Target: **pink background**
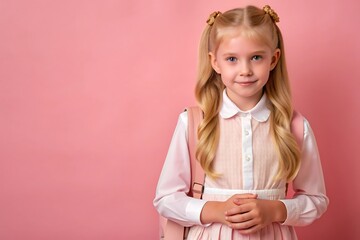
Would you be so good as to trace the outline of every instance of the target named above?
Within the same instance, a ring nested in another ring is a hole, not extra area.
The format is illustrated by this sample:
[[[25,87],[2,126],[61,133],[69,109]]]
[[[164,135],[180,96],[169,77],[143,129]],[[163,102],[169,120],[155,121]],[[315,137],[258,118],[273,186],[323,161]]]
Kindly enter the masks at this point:
[[[318,140],[328,192],[331,202],[327,213],[311,226],[298,229],[300,239],[356,239],[360,238],[359,221],[360,181],[359,177],[360,163],[357,153],[359,149],[360,123],[360,66],[359,1],[341,0],[298,1],[292,0],[247,1],[171,0],[136,1],[94,0],[0,0],[0,240],[35,239],[158,239],[158,216],[152,205],[156,184],[178,116],[184,107],[194,104],[193,90],[196,72],[198,40],[208,14],[215,10],[221,11],[250,3],[261,6],[268,2],[279,13],[286,46],[288,63],[296,106],[310,121]]]

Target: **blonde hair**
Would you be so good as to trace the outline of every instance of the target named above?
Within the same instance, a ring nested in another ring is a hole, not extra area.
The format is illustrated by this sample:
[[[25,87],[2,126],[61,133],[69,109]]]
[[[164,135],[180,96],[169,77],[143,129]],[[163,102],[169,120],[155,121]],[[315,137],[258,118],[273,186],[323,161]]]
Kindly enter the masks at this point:
[[[270,73],[269,79],[264,88],[270,103],[269,107],[271,111],[270,120],[270,132],[279,157],[279,167],[276,179],[281,179],[292,180],[296,175],[298,171],[300,163],[300,149],[292,133],[290,128],[293,111],[291,100],[290,85],[286,66],[283,39],[280,30],[275,23],[275,19],[263,10],[253,6],[248,6],[244,8],[233,9],[221,14],[216,15],[216,19],[212,19],[211,23],[206,26],[201,37],[199,49],[199,57],[197,82],[195,90],[195,95],[199,105],[204,113],[204,119],[200,125],[198,131],[198,140],[196,156],[200,163],[206,174],[212,177],[220,176],[213,170],[213,161],[216,154],[219,141],[220,132],[219,125],[219,113],[222,102],[222,93],[225,87],[221,79],[220,75],[216,73],[212,67],[210,60],[209,52],[215,52],[224,36],[233,30],[242,31],[246,31],[249,37],[258,37],[275,50],[277,47],[281,53],[278,63]]]

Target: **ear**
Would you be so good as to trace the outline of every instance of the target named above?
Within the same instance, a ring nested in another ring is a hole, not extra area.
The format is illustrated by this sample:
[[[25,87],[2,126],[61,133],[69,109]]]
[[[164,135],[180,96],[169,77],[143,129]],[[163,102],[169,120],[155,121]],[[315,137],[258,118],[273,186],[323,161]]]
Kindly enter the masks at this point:
[[[209,52],[209,55],[212,67],[218,74],[221,74],[220,68],[219,68],[215,54],[213,52]]]
[[[275,49],[275,50],[272,57],[270,68],[272,71],[275,68],[280,58],[281,52],[279,48]]]

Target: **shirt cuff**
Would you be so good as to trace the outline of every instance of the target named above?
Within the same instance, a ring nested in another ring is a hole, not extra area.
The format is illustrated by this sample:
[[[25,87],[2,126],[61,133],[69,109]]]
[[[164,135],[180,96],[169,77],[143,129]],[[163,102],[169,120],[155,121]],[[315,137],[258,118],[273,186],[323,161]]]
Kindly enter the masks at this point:
[[[202,210],[204,206],[207,201],[205,200],[192,198],[187,205],[186,210],[186,215],[187,217],[190,221],[202,226],[208,226],[201,223],[201,219],[200,218]]]
[[[286,208],[287,212],[287,217],[285,221],[285,222],[282,223],[282,225],[288,225],[293,226],[297,223],[300,216],[299,208],[298,203],[296,199],[282,199],[279,201],[283,202]]]

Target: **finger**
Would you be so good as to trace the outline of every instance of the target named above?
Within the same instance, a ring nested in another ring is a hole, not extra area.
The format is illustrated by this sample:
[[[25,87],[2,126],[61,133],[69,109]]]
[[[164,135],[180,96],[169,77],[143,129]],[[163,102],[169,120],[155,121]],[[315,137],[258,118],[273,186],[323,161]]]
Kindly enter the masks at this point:
[[[242,231],[243,232],[250,232],[257,226],[255,222],[256,221],[250,220],[248,221],[241,222],[235,223],[231,223],[230,222],[229,227],[233,229]]]
[[[246,213],[252,210],[252,209],[251,205],[247,204],[242,205],[238,206],[237,206],[230,209],[225,212],[225,216],[230,216],[240,214]]]
[[[225,216],[225,220],[229,223],[231,224],[234,223],[234,224],[247,222],[253,220],[253,218],[251,214],[247,212],[242,214],[237,214],[229,216]]]
[[[234,204],[239,205],[249,203],[254,201],[256,199],[252,198],[235,198],[233,201]]]

